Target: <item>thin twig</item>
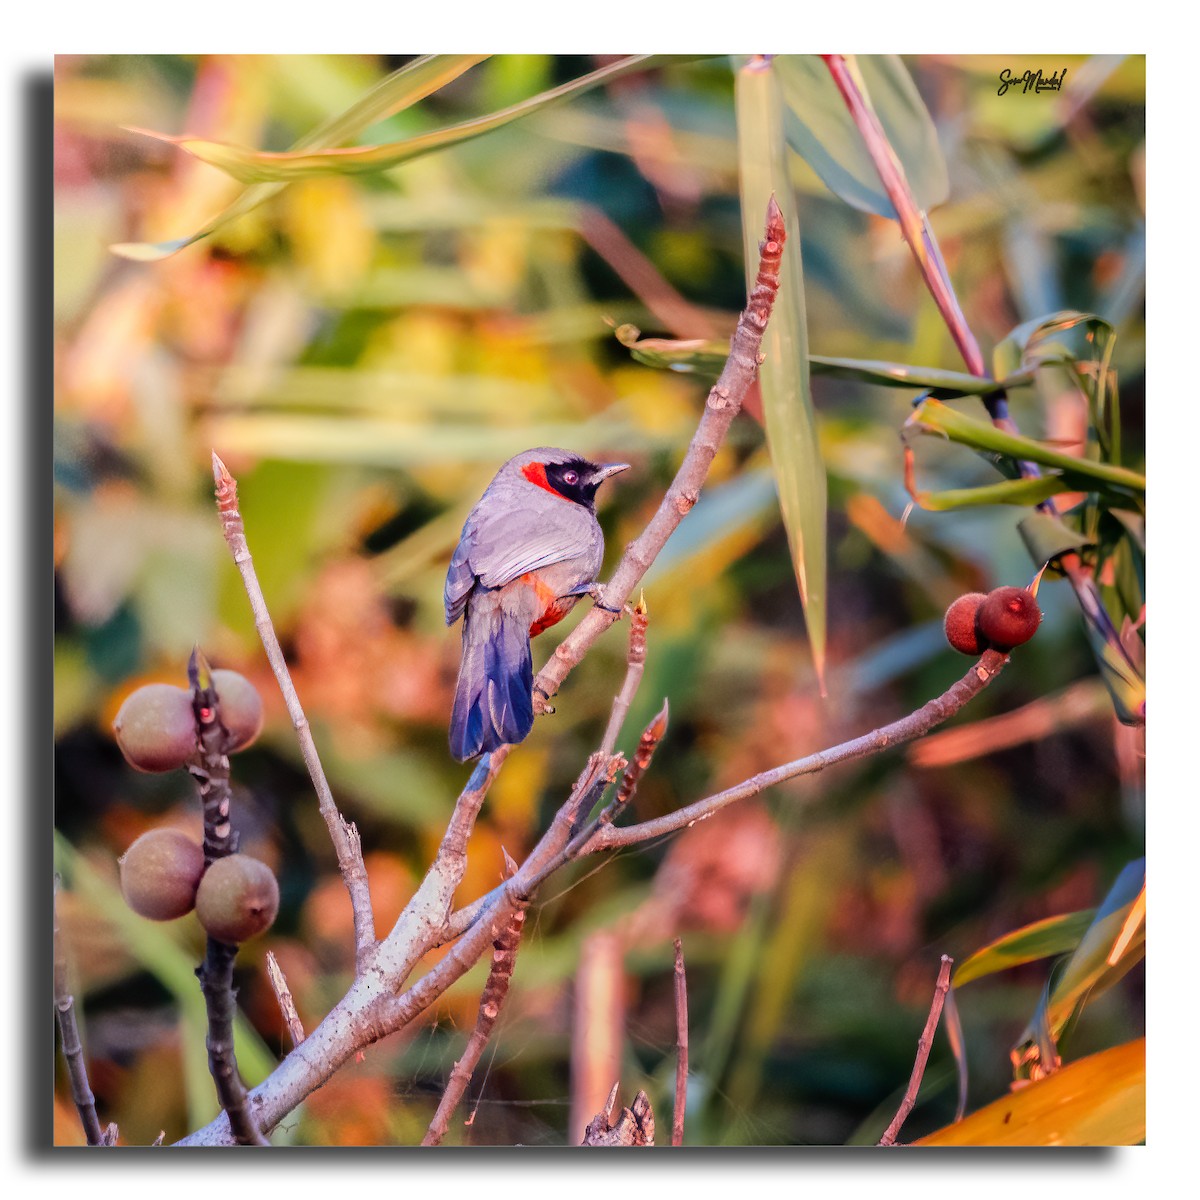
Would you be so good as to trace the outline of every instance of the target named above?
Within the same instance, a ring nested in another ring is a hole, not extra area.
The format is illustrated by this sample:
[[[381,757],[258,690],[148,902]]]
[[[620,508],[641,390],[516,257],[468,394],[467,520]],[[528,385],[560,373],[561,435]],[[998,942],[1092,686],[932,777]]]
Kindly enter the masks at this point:
[[[953,959],[943,954],[929,1014],[918,1044],[913,1070],[903,1098],[896,1115],[879,1141],[879,1146],[890,1146],[894,1144],[902,1126],[915,1105],[919,1089],[926,1067],[938,1023],[950,985],[950,975]]]
[[[760,773],[734,786],[659,818],[624,827],[602,824],[584,848],[583,853],[640,843],[686,827],[710,816],[730,804],[757,794],[767,788],[798,776],[816,773],[831,766],[863,757],[912,740],[947,720],[990,683],[1009,660],[997,651],[987,651],[967,674],[939,696],[903,718],[844,743]]]
[[[424,1146],[439,1145],[446,1132],[450,1119],[462,1097],[495,1027],[500,1012],[508,993],[523,930],[526,913],[525,906],[521,905],[513,910],[505,927],[494,940],[491,970],[481,996],[476,1024],[462,1056],[453,1067],[440,1103],[422,1142]],[[517,872],[517,864],[506,854],[506,876],[510,878]]]
[[[679,1147],[683,1146],[686,1108],[688,1064],[688,1010],[686,973],[681,938],[674,938],[674,987],[677,1039],[677,1055],[672,1132],[672,1146]]]
[[[65,1059],[73,1097],[88,1145],[95,1146],[104,1145],[104,1132],[101,1127],[88,1077],[85,1060],[74,1009],[74,999],[69,988],[67,955],[58,920],[57,899],[60,880],[56,874],[54,882],[53,913],[53,979],[55,1010],[60,1033],[62,1054]]]
[[[356,969],[360,974],[376,949],[374,921],[368,882],[357,827],[343,818],[337,807],[322,767],[310,727],[291,679],[251,558],[237,501],[236,481],[217,454],[213,451],[212,462],[218,510],[225,539],[241,575],[254,617],[256,627],[289,712],[305,762],[317,794],[320,810],[328,828],[336,853],[340,870],[352,904],[356,943]]]
[[[228,1115],[231,1129],[239,1145],[269,1145],[248,1109],[246,1089],[238,1070],[234,1048],[233,1025],[236,1012],[236,990],[233,986],[233,967],[238,948],[207,936],[205,960],[196,970],[206,1005],[208,1062],[221,1106]],[[188,673],[197,725],[197,750],[187,766],[197,784],[202,804],[206,866],[237,851],[237,838],[231,823],[230,762],[225,752],[229,736],[220,719],[220,708],[209,665],[197,647],[189,660]]]
[[[594,642],[616,620],[633,591],[686,514],[694,507],[715,456],[759,369],[762,338],[779,288],[779,273],[786,233],[782,212],[773,196],[766,213],[766,236],[760,244],[760,261],[756,280],[731,341],[729,358],[707,398],[705,410],[683,461],[653,518],[638,538],[629,545],[610,581],[603,587],[604,607],[594,606],[555,651],[535,680],[535,708],[544,708],[542,697],[551,698]]]
[[[601,754],[612,755],[620,731],[639,686],[644,673],[648,611],[643,593],[632,608],[626,674],[620,691],[614,700],[609,721],[601,745]]]
[[[268,977],[288,1029],[294,1048],[305,1040],[305,1031],[293,997],[284,975],[273,952],[268,950],[266,954],[266,968]]]

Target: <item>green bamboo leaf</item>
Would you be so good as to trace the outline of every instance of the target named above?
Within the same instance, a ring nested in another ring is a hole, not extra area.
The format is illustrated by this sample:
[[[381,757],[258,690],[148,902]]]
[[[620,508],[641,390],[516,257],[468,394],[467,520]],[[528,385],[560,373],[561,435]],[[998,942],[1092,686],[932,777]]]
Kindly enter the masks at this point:
[[[1039,568],[1069,551],[1079,551],[1092,544],[1092,539],[1059,516],[1038,512],[1029,515],[1019,522],[1017,528],[1034,564]]]
[[[1145,885],[1145,858],[1130,863],[1123,869],[1089,924],[1073,953],[1057,973],[1013,1051],[1018,1078],[1028,1078],[1032,1065],[1039,1062],[1045,1068],[1046,1051],[1039,1047],[1057,1044],[1066,1028],[1089,1000],[1101,994],[1114,984],[1145,955],[1145,936],[1144,915],[1114,963],[1109,961],[1124,933],[1127,919]]]
[[[882,361],[809,355],[810,370],[814,373],[901,388],[928,390],[934,398],[949,399],[965,396],[986,396],[1029,383],[1033,375],[1026,373],[998,381],[949,370]]]
[[[220,1110],[203,1051],[207,1034],[206,1005],[195,976],[196,963],[180,943],[175,925],[150,921],[130,911],[118,889],[96,872],[61,833],[54,831],[54,864],[72,889],[86,899],[93,910],[112,923],[137,961],[171,993],[179,1009],[189,1048],[201,1047],[198,1057],[184,1053],[190,1116],[198,1122],[208,1121]],[[256,1086],[276,1067],[276,1060],[258,1034],[239,1010],[234,1021],[235,1052],[240,1072],[249,1086]]]
[[[1104,348],[1115,338],[1115,331],[1110,323],[1097,315],[1073,310],[1064,310],[1029,320],[1014,328],[993,350],[993,372],[1000,378],[1044,362],[1076,360],[1085,356],[1077,352],[1081,347],[1072,339],[1063,340],[1059,335],[1074,333],[1085,343],[1101,350],[1097,357],[1102,357]]]
[[[1043,1145],[1066,1146],[1134,1145],[1146,1140],[1145,1038],[1139,1039],[1078,1060],[1050,1076],[1004,1096],[962,1120],[916,1141],[917,1146],[1022,1146]]]
[[[896,214],[860,134],[823,60],[817,55],[783,55],[772,60],[787,107],[786,128],[789,145],[805,159],[830,190],[853,207],[895,220]],[[921,209],[929,209],[945,201],[949,191],[947,171],[934,124],[902,60],[896,55],[859,56],[857,64],[877,115],[899,159]]]
[[[922,430],[943,434],[951,440],[983,452],[1003,455],[1012,459],[1030,461],[1060,471],[1064,480],[1077,490],[1097,490],[1098,484],[1138,500],[1144,499],[1146,482],[1143,474],[1114,465],[1076,457],[1056,451],[1033,439],[1008,433],[985,421],[974,419],[932,398],[923,401],[914,411],[907,424]]]
[[[1067,953],[1075,949],[1095,917],[1095,908],[1059,915],[1031,923],[1005,935],[972,954],[957,967],[952,980],[953,987],[960,987],[971,981],[1030,962]]]
[[[947,511],[1000,504],[1031,506],[1041,503],[1050,496],[1071,490],[1060,477],[1046,476],[1039,478],[1007,479],[997,483],[972,488],[950,489],[934,493],[920,493],[913,497],[918,506],[929,511]]]
[[[319,176],[376,173],[405,163],[422,155],[462,143],[505,126],[518,119],[623,76],[680,59],[669,55],[634,55],[494,113],[394,143],[380,145],[273,153],[202,139],[156,135],[245,183],[286,182]]]
[[[293,152],[325,146],[335,146],[352,138],[379,121],[414,104],[445,85],[488,56],[484,55],[434,55],[423,57],[390,74],[347,110],[322,123],[292,145]],[[244,190],[229,206],[190,236],[161,243],[124,243],[113,245],[111,250],[120,256],[137,261],[159,261],[210,235],[222,227],[247,213],[280,191],[287,183],[259,183]],[[161,134],[149,133],[152,137],[163,138]]]
[[[819,446],[807,364],[808,348],[800,233],[789,183],[782,126],[783,105],[775,73],[768,62],[754,62],[738,71],[735,82],[743,235],[748,287],[753,283],[764,214],[772,194],[780,202],[788,221],[788,236],[784,247],[779,294],[761,346],[765,357],[759,375],[768,447],[777,480],[781,510],[799,586],[816,673],[823,693],[826,637],[826,533],[827,481]]]

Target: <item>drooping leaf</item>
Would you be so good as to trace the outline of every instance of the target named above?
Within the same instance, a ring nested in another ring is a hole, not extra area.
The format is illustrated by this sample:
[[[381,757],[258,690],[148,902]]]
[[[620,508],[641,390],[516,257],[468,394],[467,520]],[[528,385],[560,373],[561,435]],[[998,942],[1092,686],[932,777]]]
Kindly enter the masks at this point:
[[[1070,490],[1060,477],[1046,476],[1032,479],[1007,479],[997,483],[971,488],[949,489],[934,493],[918,492],[913,497],[918,506],[929,511],[944,511],[1001,504],[1032,506],[1040,503],[1049,497]]]
[[[1146,1118],[1145,1041],[1144,1037],[1076,1061],[1048,1077],[1021,1088],[957,1122],[916,1141],[915,1146],[1071,1146],[1134,1145],[1146,1140]]]
[[[827,480],[819,446],[808,368],[807,325],[799,229],[788,177],[782,124],[783,104],[774,69],[768,62],[759,59],[738,70],[735,82],[743,235],[748,289],[753,283],[764,214],[772,194],[784,210],[788,234],[784,247],[779,293],[761,346],[765,358],[759,373],[767,441],[778,486],[780,505],[801,595],[815,670],[823,693],[826,634],[826,530]]]
[[[1126,500],[1143,501],[1146,483],[1144,475],[1120,466],[1076,457],[1054,450],[1037,440],[1009,433],[986,421],[975,419],[930,397],[920,404],[909,419],[906,427],[943,434],[953,441],[986,453],[1002,455],[1012,460],[1029,461],[1056,470],[1073,490],[1090,491],[1105,490]]]
[[[1088,1000],[1101,994],[1115,983],[1144,956],[1145,937],[1144,908],[1141,923],[1130,930],[1128,920],[1145,885],[1145,858],[1127,864],[1113,884],[1072,954],[1055,974],[1029,1024],[1011,1052],[1017,1079],[1025,1079],[1053,1072],[1056,1064],[1051,1057],[1068,1024],[1076,1018]],[[1124,947],[1120,955],[1113,955],[1119,941]]]
[[[527,115],[631,73],[679,60],[678,56],[632,55],[497,112],[399,141],[380,145],[273,153],[203,139],[152,134],[179,147],[245,183],[286,182],[317,176],[375,173],[401,165],[420,156],[468,141],[503,127]]]
[[[1022,964],[1065,953],[1075,949],[1094,918],[1096,910],[1088,909],[1043,919],[1008,933],[972,954],[957,967],[952,982],[954,987],[960,987],[972,981]]]
[[[1018,531],[1034,564],[1039,567],[1067,552],[1081,550],[1092,543],[1092,539],[1060,517],[1038,512],[1024,518],[1017,524]]]
[[[389,75],[347,110],[324,122],[293,144],[292,151],[297,152],[324,146],[336,146],[358,135],[365,129],[388,116],[411,106],[448,83],[488,56],[484,55],[431,55],[417,59]],[[192,235],[161,243],[122,243],[111,246],[113,253],[132,260],[148,262],[161,260],[199,241],[252,210],[280,191],[286,183],[256,183],[244,191],[228,206]]]
[[[818,55],[782,55],[772,60],[787,107],[785,126],[788,142],[812,167],[830,190],[855,208],[893,219],[897,215],[851,116],[824,62]],[[869,55],[856,61],[884,130],[902,165],[920,207],[927,210],[943,202],[948,194],[948,176],[933,122],[902,60],[896,55]]]
[[[810,373],[897,388],[928,391],[930,395],[942,399],[988,395],[1031,382],[1032,376],[1027,374],[1000,381],[975,376],[965,373],[893,362],[810,354],[808,358]],[[729,349],[728,341],[709,339],[690,339],[642,338],[637,327],[627,324],[616,328],[615,335],[630,351],[635,360],[652,367],[696,374],[715,379],[723,368]]]

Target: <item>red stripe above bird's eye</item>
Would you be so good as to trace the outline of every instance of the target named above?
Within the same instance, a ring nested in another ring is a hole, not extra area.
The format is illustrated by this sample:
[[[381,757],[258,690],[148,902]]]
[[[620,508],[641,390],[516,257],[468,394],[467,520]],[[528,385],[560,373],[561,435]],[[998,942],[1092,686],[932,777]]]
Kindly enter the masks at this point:
[[[550,482],[547,477],[545,464],[537,462],[525,465],[522,469],[522,474],[527,481],[557,497],[566,500],[571,498],[562,495]]]

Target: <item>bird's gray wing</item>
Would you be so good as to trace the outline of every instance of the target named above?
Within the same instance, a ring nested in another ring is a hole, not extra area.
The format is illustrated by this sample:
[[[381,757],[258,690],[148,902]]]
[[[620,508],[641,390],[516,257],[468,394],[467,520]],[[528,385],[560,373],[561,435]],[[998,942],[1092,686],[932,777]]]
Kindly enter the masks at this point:
[[[481,504],[469,516],[449,567],[444,594],[447,624],[451,624],[461,615],[470,592],[477,581],[487,588],[501,587],[527,572],[580,555],[590,547],[592,536],[590,514],[564,507],[563,513],[548,513],[536,504],[518,509],[501,503]]]

